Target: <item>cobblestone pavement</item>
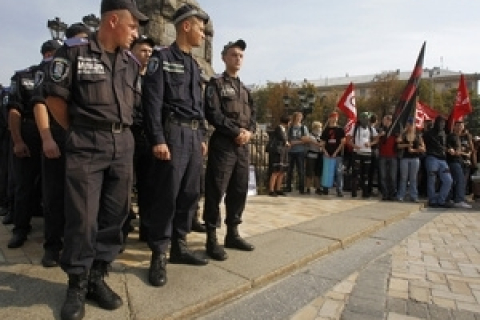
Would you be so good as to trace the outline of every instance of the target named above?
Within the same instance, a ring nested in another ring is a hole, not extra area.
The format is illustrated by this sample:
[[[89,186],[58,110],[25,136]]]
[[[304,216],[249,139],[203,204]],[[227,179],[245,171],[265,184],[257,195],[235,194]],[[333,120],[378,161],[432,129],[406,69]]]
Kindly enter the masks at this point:
[[[372,262],[364,269],[354,273],[331,289],[328,293],[318,298],[297,312],[291,320],[332,320],[336,319],[349,320],[354,319],[376,320],[374,319],[399,320],[437,319],[442,320],[453,319],[480,320],[480,214],[477,208],[469,211],[450,210],[438,216],[397,245],[387,253]]]
[[[311,220],[323,216],[331,215],[341,211],[371,204],[379,200],[375,198],[365,200],[353,199],[349,197],[339,198],[335,196],[299,195],[293,193],[286,197],[253,196],[248,198],[248,202],[244,214],[244,222],[240,228],[242,235],[248,237]],[[11,236],[12,226],[0,225],[0,263],[25,264],[39,265],[43,254],[43,219],[35,216],[32,221],[32,231],[23,247],[18,249],[7,249],[7,243]],[[137,266],[150,262],[150,251],[145,243],[138,241],[138,228],[129,235],[126,251],[117,258],[116,263],[125,266]],[[191,233],[188,237],[189,245],[194,249],[204,250],[205,234]],[[219,238],[224,237],[225,227],[218,231]],[[138,218],[133,224],[138,224]]]

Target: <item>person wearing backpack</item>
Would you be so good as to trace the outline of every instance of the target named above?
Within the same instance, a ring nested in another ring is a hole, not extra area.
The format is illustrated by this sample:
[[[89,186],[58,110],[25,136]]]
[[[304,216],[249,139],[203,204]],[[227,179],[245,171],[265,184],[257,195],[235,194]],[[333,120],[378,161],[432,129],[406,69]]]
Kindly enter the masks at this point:
[[[369,125],[369,114],[366,112],[362,112],[357,123],[350,131],[347,136],[349,136],[349,143],[353,150],[353,163],[352,186],[352,197],[357,197],[357,190],[360,186],[362,190],[362,198],[369,198],[368,185],[364,182],[368,181],[368,175],[371,163],[372,146],[377,142],[377,131]]]
[[[305,193],[304,185],[305,171],[305,157],[307,144],[310,143],[309,133],[307,128],[302,123],[303,116],[301,112],[295,112],[292,117],[292,123],[288,130],[288,140],[290,144],[289,155],[289,165],[287,174],[286,191],[291,193],[292,189],[292,186],[291,188],[294,167],[296,167],[299,181],[298,182],[298,188],[300,195]]]

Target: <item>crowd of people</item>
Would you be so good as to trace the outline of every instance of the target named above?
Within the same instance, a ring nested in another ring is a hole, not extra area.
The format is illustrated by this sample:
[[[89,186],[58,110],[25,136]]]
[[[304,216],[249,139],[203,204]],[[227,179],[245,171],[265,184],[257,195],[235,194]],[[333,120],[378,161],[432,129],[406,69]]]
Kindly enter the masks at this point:
[[[148,17],[139,11],[133,0],[102,0],[99,28],[94,33],[81,23],[75,23],[66,30],[66,41],[48,40],[41,46],[42,62],[15,73],[10,86],[2,91],[0,174],[0,211],[4,224],[13,224],[12,236],[7,245],[12,250],[23,246],[31,230],[32,215],[44,215],[44,254],[41,261],[44,267],[61,267],[68,277],[67,294],[60,313],[61,320],[77,320],[85,317],[85,300],[89,299],[107,310],[118,309],[124,302],[105,282],[110,263],[124,250],[134,214],[131,207],[134,185],[137,196],[140,240],[146,242],[151,251],[151,261],[146,277],[152,286],[160,287],[167,283],[167,262],[202,266],[208,264],[207,258],[190,250],[185,237],[193,230],[206,232],[205,250],[208,258],[221,261],[228,259],[227,249],[251,251],[256,248],[239,234],[248,188],[249,164],[249,142],[256,129],[256,109],[250,92],[238,77],[247,43],[241,39],[227,43],[220,53],[226,68],[222,74],[207,78],[192,54],[192,50],[202,45],[209,16],[199,8],[184,3],[171,17],[177,34],[173,44],[161,47],[150,38],[138,35],[138,28],[148,23]],[[226,235],[222,246],[215,231],[222,225],[220,205],[224,197]],[[204,188],[203,224],[199,222],[198,211],[202,184]],[[209,126],[215,128],[207,146],[207,130]],[[206,172],[202,167],[206,156],[207,161]]]
[[[447,128],[446,119],[440,116],[433,121],[427,121],[424,128],[417,130],[414,118],[409,118],[397,133],[392,124],[392,115],[384,115],[379,124],[375,115],[364,111],[359,115],[358,120],[347,132],[338,123],[338,112],[331,113],[324,128],[320,122],[313,120],[311,133],[302,121],[303,113],[297,112],[290,117],[283,116],[271,136],[268,144],[270,177],[268,186],[270,196],[283,196],[292,191],[292,179],[296,172],[297,182],[297,189],[300,194],[308,194],[314,192],[319,195],[327,195],[330,188],[334,186],[338,197],[344,197],[344,186],[348,187],[352,197],[357,197],[359,190],[365,199],[378,194],[374,190],[374,180],[377,180],[378,193],[384,201],[404,201],[419,202],[419,196],[427,197],[429,207],[447,207],[472,208],[465,198],[467,194],[474,194],[473,199],[477,198],[479,193],[471,178],[477,172],[477,155],[480,138],[472,136],[465,127],[463,120],[456,121],[451,128]]]

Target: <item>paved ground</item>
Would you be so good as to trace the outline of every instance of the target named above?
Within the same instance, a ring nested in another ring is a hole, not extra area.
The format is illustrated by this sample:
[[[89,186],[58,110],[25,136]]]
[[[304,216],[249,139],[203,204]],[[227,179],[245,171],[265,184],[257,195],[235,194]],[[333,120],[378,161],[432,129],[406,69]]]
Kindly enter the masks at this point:
[[[369,264],[365,269],[355,272],[335,286],[325,294],[317,298],[297,312],[291,319],[296,320],[369,319],[406,320],[429,319],[480,319],[480,214],[476,211],[463,211],[451,210],[440,214],[420,229],[378,259]]]
[[[365,253],[360,256],[349,255],[364,264],[342,265],[329,269],[328,281],[307,292],[305,297],[298,296],[282,304],[289,316],[275,317],[273,312],[266,315],[250,316],[244,319],[374,319],[375,310],[364,307],[373,305],[382,305],[388,320],[403,319],[413,316],[422,319],[435,319],[431,314],[473,316],[478,312],[480,285],[478,253],[480,249],[480,218],[477,211],[461,212],[440,210],[411,214],[421,209],[418,204],[380,202],[376,199],[369,200],[318,196],[292,196],[284,198],[257,196],[249,198],[241,233],[256,245],[257,250],[252,253],[230,251],[226,262],[212,262],[206,267],[168,265],[169,282],[165,288],[149,287],[146,277],[150,253],[145,244],[138,241],[138,235],[135,231],[129,239],[127,249],[116,261],[108,281],[127,303],[115,312],[107,312],[88,304],[86,319],[188,319],[234,303],[241,296],[258,292],[267,293],[272,283],[322,257],[326,259],[338,255],[347,255],[363,239],[367,241]],[[42,219],[35,217],[33,232],[23,249],[10,250],[5,247],[10,235],[10,227],[0,227],[0,319],[57,319],[65,291],[66,276],[58,269],[44,269],[39,264],[42,254]],[[203,251],[204,234],[191,234],[188,240],[195,250]],[[390,226],[401,227],[398,239],[389,239],[397,233],[389,231],[384,239],[371,237],[382,230],[389,230]],[[402,222],[411,218],[420,224],[414,231]],[[243,319],[230,314],[226,316],[211,314],[210,319]],[[386,244],[391,247],[387,253],[373,255]],[[384,293],[379,298],[366,294],[372,291]],[[262,305],[262,310],[268,310],[267,305]]]

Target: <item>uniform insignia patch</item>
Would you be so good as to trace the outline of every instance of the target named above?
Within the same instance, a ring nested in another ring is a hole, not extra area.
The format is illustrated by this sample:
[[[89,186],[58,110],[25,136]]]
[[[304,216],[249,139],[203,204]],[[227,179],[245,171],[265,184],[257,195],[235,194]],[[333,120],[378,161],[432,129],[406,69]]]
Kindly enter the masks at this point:
[[[147,70],[147,74],[150,75],[156,72],[159,66],[159,60],[157,57],[154,57],[150,58],[148,63]]]
[[[105,74],[105,70],[102,61],[96,58],[84,57],[80,57],[79,55],[77,62],[77,74],[83,74],[96,75]]]
[[[3,106],[7,106],[8,104],[9,99],[9,95],[7,93],[3,98]]]
[[[34,84],[35,88],[39,86],[43,83],[45,76],[44,72],[39,70],[35,74],[35,80]]]
[[[64,80],[67,76],[70,70],[70,62],[67,60],[63,58],[54,58],[50,66],[50,76],[53,81],[58,82]]]

